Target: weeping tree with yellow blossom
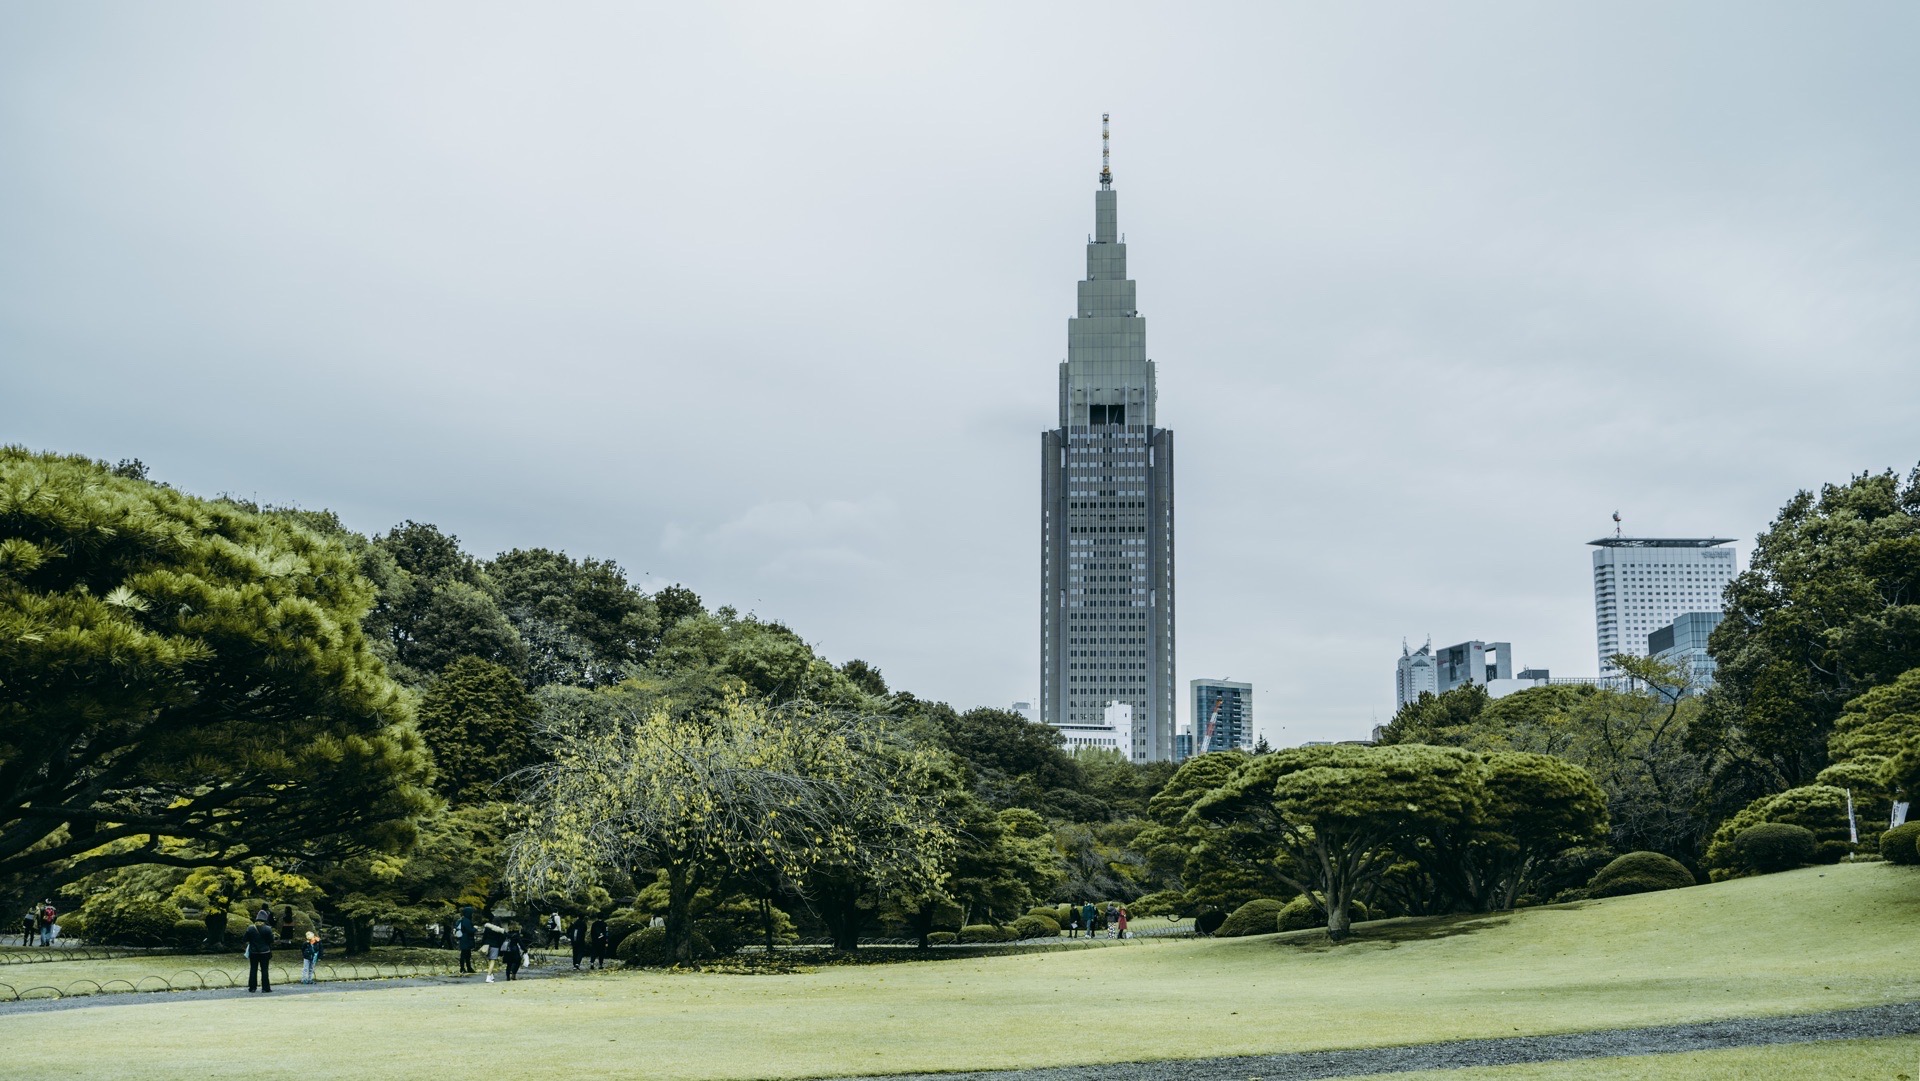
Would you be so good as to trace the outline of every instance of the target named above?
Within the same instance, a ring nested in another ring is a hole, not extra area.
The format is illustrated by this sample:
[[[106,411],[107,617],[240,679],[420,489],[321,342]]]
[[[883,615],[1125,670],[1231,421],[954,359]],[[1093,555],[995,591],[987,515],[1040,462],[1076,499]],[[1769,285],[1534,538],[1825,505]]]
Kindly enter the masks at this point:
[[[694,960],[691,906],[698,891],[752,874],[774,873],[798,882],[818,867],[882,857],[892,873],[916,861],[923,874],[936,877],[949,835],[911,790],[896,794],[889,785],[898,749],[878,719],[831,712],[800,704],[777,708],[731,691],[690,710],[645,687],[626,685],[550,698],[540,724],[554,760],[523,771],[518,777],[529,820],[510,842],[506,875],[528,897],[578,892],[598,883],[609,867],[627,873],[640,888],[663,874],[667,887],[666,937],[675,961]]]

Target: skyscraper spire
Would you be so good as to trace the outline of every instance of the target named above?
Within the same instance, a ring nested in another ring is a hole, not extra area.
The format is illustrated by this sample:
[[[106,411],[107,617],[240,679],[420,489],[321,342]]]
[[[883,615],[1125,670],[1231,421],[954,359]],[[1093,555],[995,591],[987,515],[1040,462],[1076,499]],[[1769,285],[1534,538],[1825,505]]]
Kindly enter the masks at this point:
[[[1112,179],[1110,168],[1109,131],[1109,114],[1103,113],[1102,118],[1102,168],[1100,174],[1100,182],[1102,189],[1111,189]]]

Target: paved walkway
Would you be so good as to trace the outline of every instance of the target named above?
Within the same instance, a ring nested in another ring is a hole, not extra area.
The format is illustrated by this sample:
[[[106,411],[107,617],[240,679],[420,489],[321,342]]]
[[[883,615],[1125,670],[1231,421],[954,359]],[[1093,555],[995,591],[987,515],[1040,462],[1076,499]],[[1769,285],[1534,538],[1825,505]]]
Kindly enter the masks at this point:
[[[1543,1036],[1467,1040],[1396,1047],[1205,1059],[1056,1067],[1021,1070],[851,1078],[842,1081],[1248,1081],[1307,1081],[1378,1074],[1658,1054],[1847,1039],[1920,1035],[1920,1002],[1796,1016],[1736,1019],[1692,1024]]]

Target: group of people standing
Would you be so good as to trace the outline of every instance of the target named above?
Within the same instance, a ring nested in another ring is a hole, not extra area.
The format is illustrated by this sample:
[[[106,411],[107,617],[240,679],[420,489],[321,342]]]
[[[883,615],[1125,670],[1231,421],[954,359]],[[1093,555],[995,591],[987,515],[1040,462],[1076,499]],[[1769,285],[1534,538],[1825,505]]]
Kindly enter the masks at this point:
[[[276,943],[271,910],[262,905],[242,936],[243,953],[248,961],[248,993],[272,993],[271,966]],[[316,981],[316,967],[323,954],[323,947],[317,932],[309,929],[300,948],[302,962],[301,983],[310,984]],[[283,940],[291,939],[291,918],[284,927]]]
[[[57,910],[50,900],[43,900],[40,904],[29,908],[22,918],[23,947],[31,945],[36,938],[42,947],[52,947],[59,936],[60,927],[57,921]]]
[[[1094,938],[1099,931],[1104,930],[1109,938],[1122,939],[1127,937],[1129,914],[1125,906],[1114,902],[1108,902],[1103,909],[1091,901],[1070,909],[1068,937],[1077,938],[1084,931],[1087,938]]]

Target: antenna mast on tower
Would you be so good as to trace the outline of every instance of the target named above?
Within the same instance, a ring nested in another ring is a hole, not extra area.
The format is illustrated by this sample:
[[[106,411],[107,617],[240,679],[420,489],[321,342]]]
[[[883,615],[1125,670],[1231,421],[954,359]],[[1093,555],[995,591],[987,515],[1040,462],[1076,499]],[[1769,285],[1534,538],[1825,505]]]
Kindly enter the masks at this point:
[[[1110,189],[1112,181],[1110,169],[1109,124],[1110,114],[1102,113],[1102,169],[1100,175],[1100,184],[1103,189]]]

